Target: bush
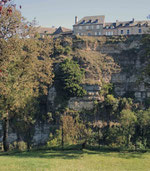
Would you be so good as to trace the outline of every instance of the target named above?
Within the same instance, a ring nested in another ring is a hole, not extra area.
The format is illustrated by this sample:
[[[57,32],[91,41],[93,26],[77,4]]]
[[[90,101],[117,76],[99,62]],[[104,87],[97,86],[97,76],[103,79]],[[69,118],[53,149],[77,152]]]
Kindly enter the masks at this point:
[[[143,145],[141,141],[137,141],[136,144],[136,150],[145,150],[145,146],[144,143]]]
[[[71,51],[71,48],[68,46],[66,46],[64,50],[64,54],[67,55],[69,55]]]
[[[61,133],[58,129],[55,134],[54,136],[51,132],[49,136],[49,141],[47,143],[47,147],[51,147],[58,146],[61,144]]]
[[[9,149],[12,150],[16,150],[23,151],[27,150],[27,144],[23,141],[16,142],[16,140],[14,143],[9,145]]]
[[[75,96],[80,97],[86,94],[86,91],[82,88],[81,83],[84,77],[84,73],[83,72],[80,68],[78,64],[72,60],[66,59],[60,65],[58,70],[56,71],[55,76],[55,86],[58,93],[59,94],[61,94],[64,98],[77,97]]]

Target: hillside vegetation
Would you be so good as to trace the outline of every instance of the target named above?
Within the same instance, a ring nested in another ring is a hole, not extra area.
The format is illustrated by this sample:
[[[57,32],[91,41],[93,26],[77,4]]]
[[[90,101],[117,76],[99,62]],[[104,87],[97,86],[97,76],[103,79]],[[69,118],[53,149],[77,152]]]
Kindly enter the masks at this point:
[[[11,28],[14,28],[13,36],[7,36],[13,33],[6,29],[6,37],[0,38],[0,94],[0,118],[2,122],[2,128],[1,132],[3,139],[2,149],[6,151],[10,149],[30,150],[34,145],[36,130],[38,126],[46,123],[49,127],[50,134],[48,141],[44,143],[49,147],[56,146],[61,146],[62,150],[67,145],[78,144],[82,144],[82,150],[88,145],[96,146],[105,145],[114,148],[138,150],[145,150],[150,147],[150,134],[149,129],[150,125],[149,98],[144,101],[139,101],[134,97],[135,93],[131,90],[137,90],[139,82],[145,82],[145,85],[149,83],[145,78],[149,78],[149,48],[148,43],[150,39],[148,35],[140,36],[94,37],[77,37],[79,36],[51,38],[47,37],[43,39],[38,37],[34,27],[34,23],[29,23],[25,21],[20,12],[15,9],[11,16],[7,14],[7,5],[6,11],[1,17],[1,23],[5,26],[10,20],[14,19],[11,23]],[[79,110],[67,107],[70,100],[76,100],[74,104],[82,102],[82,106],[87,106],[92,104],[90,109],[82,108]],[[14,141],[9,143],[9,138],[10,132],[15,132],[16,137]],[[52,99],[51,104],[47,102],[48,91],[52,89]],[[116,82],[112,83],[112,77],[116,74]],[[140,76],[137,82],[132,82],[138,75]],[[123,82],[123,78],[122,73],[127,75]],[[133,78],[128,79],[133,72]],[[23,31],[18,33],[18,28]],[[134,66],[137,70],[135,75]],[[16,28],[16,18],[18,24]],[[146,62],[140,63],[146,59]]]

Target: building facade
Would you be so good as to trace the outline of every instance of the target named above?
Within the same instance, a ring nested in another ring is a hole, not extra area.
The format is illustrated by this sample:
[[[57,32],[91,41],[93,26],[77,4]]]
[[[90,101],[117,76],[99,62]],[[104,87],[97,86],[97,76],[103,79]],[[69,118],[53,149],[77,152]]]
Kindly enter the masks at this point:
[[[79,22],[76,16],[75,20],[75,24],[73,25],[73,29],[74,35],[87,36],[99,36],[104,35],[108,36],[119,35],[136,35],[145,34],[149,33],[150,27],[150,22],[149,20],[141,21],[136,21],[133,19],[130,21],[121,22],[117,20],[115,21],[117,22],[109,23],[105,23],[105,16],[90,16],[82,18]]]
[[[89,36],[93,36],[102,35],[103,29],[105,18],[105,16],[91,16],[89,17],[85,17],[79,21],[78,22],[77,16],[75,20],[75,25],[73,27],[74,34],[77,35],[85,36],[85,35]]]

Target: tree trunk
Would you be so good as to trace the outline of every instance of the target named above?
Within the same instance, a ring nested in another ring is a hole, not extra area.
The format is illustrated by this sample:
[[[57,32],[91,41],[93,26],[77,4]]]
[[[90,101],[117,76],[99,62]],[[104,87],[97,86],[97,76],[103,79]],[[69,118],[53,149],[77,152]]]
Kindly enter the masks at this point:
[[[127,134],[127,142],[126,146],[129,147],[131,136],[130,134]]]
[[[27,142],[27,151],[29,152],[31,148],[30,142]]]
[[[30,151],[31,147],[31,138],[32,140],[31,135],[31,130],[29,125],[29,128],[27,130],[27,147],[28,153]]]
[[[16,147],[18,151],[19,149],[19,143],[21,140],[20,134],[17,132],[17,146]]]
[[[62,127],[62,141],[61,143],[62,147],[62,151],[64,148],[64,134],[63,125]]]
[[[7,115],[4,119],[3,122],[3,147],[5,152],[7,152],[9,149],[8,138],[9,124],[8,112]]]
[[[101,143],[100,139],[101,139],[100,135],[101,131],[99,127],[98,130],[98,143],[100,148]]]

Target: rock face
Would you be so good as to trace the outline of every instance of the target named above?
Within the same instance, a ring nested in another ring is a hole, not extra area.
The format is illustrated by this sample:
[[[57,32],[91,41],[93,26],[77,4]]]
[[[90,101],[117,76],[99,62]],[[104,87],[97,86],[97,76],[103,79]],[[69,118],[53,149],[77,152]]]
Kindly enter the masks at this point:
[[[34,135],[32,140],[32,144],[36,146],[37,145],[45,144],[48,140],[50,131],[50,125],[48,124],[38,124],[36,125],[35,126],[35,130]],[[9,143],[13,143],[13,142],[17,141],[17,135],[10,127],[9,132],[8,141]],[[2,134],[2,123],[0,123],[0,142],[2,142],[3,135]]]
[[[107,77],[102,80],[107,80],[112,83],[113,83],[115,91],[115,92],[118,96],[122,96],[131,97],[138,101],[142,101],[146,98],[150,97],[150,88],[145,86],[144,82],[139,82],[140,74],[141,76],[142,71],[146,64],[146,61],[141,60],[143,57],[143,53],[141,48],[140,50],[140,45],[141,37],[139,36],[131,36],[122,41],[117,41],[120,39],[118,38],[112,38],[108,41],[106,37],[104,38],[90,38],[86,38],[82,38],[76,41],[73,41],[73,47],[77,49],[81,49],[82,50],[87,51],[87,54],[91,52],[91,51],[95,52],[99,52],[101,54],[108,55],[119,65],[120,69],[121,70],[117,73],[113,73],[110,77],[110,75],[106,76]],[[75,97],[70,99],[68,103],[68,107],[75,110],[90,109],[92,109],[95,101],[99,101],[100,99],[99,95],[100,89],[100,85],[96,84],[91,84],[85,83],[84,87],[87,91],[87,95],[82,98]],[[49,104],[53,104],[54,94],[56,97],[56,93],[54,89],[55,88],[51,88],[49,92],[48,101],[49,99]],[[94,76],[96,77],[92,79],[98,78],[98,76]],[[89,78],[89,75],[87,75],[87,78]]]
[[[68,108],[80,111],[81,110],[83,109],[90,110],[93,108],[95,100],[96,101],[100,101],[99,93],[101,88],[100,87],[99,85],[83,85],[84,89],[87,91],[87,95],[82,98],[76,97],[70,99],[68,103]]]
[[[130,97],[130,96],[134,97],[136,101],[143,101],[145,98],[150,97],[150,88],[145,86],[144,82],[139,82],[140,74],[141,76],[142,71],[146,64],[146,60],[143,58],[143,54],[140,48],[140,42],[141,36],[137,37],[131,37],[125,41],[119,41],[111,42],[115,40],[107,41],[106,37],[100,38],[89,38],[85,40],[84,39],[80,40],[70,40],[73,42],[71,46],[75,49],[83,49],[88,52],[92,51],[97,52],[101,54],[108,55],[113,58],[113,59],[120,67],[120,72],[109,75],[104,79],[109,81],[114,84],[115,93],[119,96],[126,96]],[[80,111],[80,110],[85,109],[89,110],[93,108],[95,100],[96,102],[101,100],[99,95],[101,87],[100,84],[94,83],[90,83],[86,82],[83,86],[87,91],[87,95],[82,98],[75,97],[70,99],[68,102],[68,108],[72,109]],[[44,144],[48,140],[49,136],[50,128],[50,124],[35,125],[35,131],[33,139],[33,145]],[[55,109],[55,100],[57,93],[54,87],[49,88],[48,102],[47,104],[49,112],[52,108]],[[17,137],[15,132],[14,134],[12,130],[10,130],[9,137],[9,142],[16,141]],[[2,141],[2,127],[0,123],[0,141]],[[95,81],[95,78],[99,78],[99,76],[93,77],[93,82]],[[87,79],[89,76],[87,74]],[[86,64],[88,65],[88,61]],[[148,78],[144,78],[145,80]],[[93,68],[94,70],[94,65]]]

